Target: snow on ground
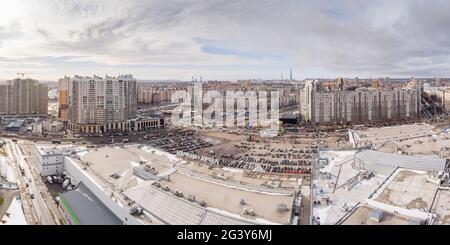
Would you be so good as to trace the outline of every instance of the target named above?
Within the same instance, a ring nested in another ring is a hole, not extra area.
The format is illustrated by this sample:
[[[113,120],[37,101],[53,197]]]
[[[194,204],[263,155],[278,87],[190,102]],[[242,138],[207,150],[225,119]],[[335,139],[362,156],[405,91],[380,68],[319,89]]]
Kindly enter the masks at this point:
[[[328,151],[321,151],[319,152],[320,158],[327,158],[329,162],[326,166],[323,166],[320,170],[321,173],[332,173],[336,166],[340,166],[342,164],[352,160],[356,152],[357,151],[332,151],[326,150]]]
[[[315,217],[319,217],[319,221],[326,221],[328,216],[328,213],[331,208],[331,206],[325,206],[321,207],[315,207],[313,210],[313,216]]]
[[[131,167],[140,167],[140,164],[136,162],[132,161],[129,161],[131,165]]]
[[[6,161],[4,157],[0,157],[0,176],[2,177],[6,177],[6,165],[7,167]]]
[[[215,139],[207,137],[203,137],[202,140],[203,140],[214,145],[216,145],[222,143],[222,140],[218,139]]]
[[[179,161],[180,159],[175,155],[153,148],[146,146],[145,146],[141,148],[141,149],[146,152],[149,153],[165,156],[171,161]]]
[[[335,167],[335,165],[329,164],[327,165],[322,168],[319,169],[320,173],[330,173],[330,175],[333,171]]]
[[[337,151],[327,150],[319,152],[321,159],[325,158],[329,160],[328,164],[320,168],[320,174],[313,181],[314,190],[313,191],[314,200],[318,201],[321,197],[329,198],[330,204],[314,205],[313,210],[313,215],[320,218],[320,224],[334,224],[348,212],[341,210],[342,206],[351,207],[358,203],[362,203],[367,198],[379,187],[386,177],[386,176],[377,175],[368,180],[363,180],[358,183],[349,190],[346,189],[344,185],[348,180],[358,175],[360,170],[352,168],[353,158],[356,151]]]
[[[323,187],[324,193],[320,195],[317,187],[314,191],[314,196],[326,196],[330,198],[331,203],[327,205],[314,205],[313,210],[313,215],[316,217],[320,217],[320,223],[325,225],[326,224],[331,225],[336,223],[341,217],[345,216],[347,212],[340,210],[344,205],[348,207],[352,207],[358,203],[364,203],[365,199],[369,197],[381,184],[387,176],[376,175],[369,180],[363,180],[358,184],[354,186],[351,190],[347,190],[343,187],[342,187],[333,192],[322,186],[327,184],[322,182],[319,188]]]
[[[8,213],[11,215],[8,217],[5,215],[3,218],[4,221],[6,221],[5,225],[27,225],[27,222],[26,222],[24,213],[22,207],[21,201],[14,198],[7,212]]]
[[[82,150],[84,151],[77,152],[76,155],[81,158],[82,157],[89,153],[89,151],[87,150]]]
[[[147,182],[145,181],[147,180],[144,180],[140,178],[133,175],[131,178],[132,179],[138,180],[137,181],[137,185],[139,185]]]
[[[9,165],[7,165],[6,168],[6,178],[8,182],[13,183],[17,183],[16,175],[15,174],[11,166]]]
[[[1,157],[0,160],[0,172],[1,176],[6,178],[6,182],[7,181],[10,183],[17,183],[16,175],[15,174],[12,168],[8,163],[8,159],[4,157]]]
[[[283,196],[288,196],[293,195],[289,193],[289,194],[284,193],[272,192],[261,191],[252,189],[230,185],[225,184],[210,180],[202,178],[193,175],[187,174],[189,173],[178,172],[179,174],[191,177],[192,178],[202,181],[214,184],[225,187],[233,189],[235,189],[250,192],[268,195]]]
[[[170,175],[171,174],[177,171],[177,169],[173,168],[167,168],[169,169],[165,169],[158,174],[157,176],[163,178]]]
[[[330,162],[328,163],[331,165],[338,165],[346,161],[353,159],[353,157],[356,152],[357,151],[320,151],[320,153],[319,153],[321,158],[328,158]]]
[[[243,173],[244,171],[240,169],[225,167],[221,168],[225,171],[231,172],[234,173]]]
[[[272,222],[261,218],[257,218],[254,220],[246,218],[245,218],[237,214],[228,212],[228,211],[220,209],[209,207],[206,208],[206,209],[219,214],[237,219],[243,220],[245,221],[256,222],[261,224],[270,225],[281,225],[278,223]]]

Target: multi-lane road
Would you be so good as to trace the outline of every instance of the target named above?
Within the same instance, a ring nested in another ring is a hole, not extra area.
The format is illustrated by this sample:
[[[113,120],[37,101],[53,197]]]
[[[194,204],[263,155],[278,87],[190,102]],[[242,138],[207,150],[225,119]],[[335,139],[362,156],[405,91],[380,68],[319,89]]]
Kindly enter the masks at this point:
[[[25,216],[29,224],[33,224],[50,225],[61,224],[63,219],[45,186],[34,164],[27,161],[31,156],[24,155],[20,146],[18,146],[25,143],[21,141],[14,143],[10,140],[7,140],[7,145],[6,147],[10,162],[16,174],[17,182],[22,200]]]
[[[25,217],[28,224],[38,224],[37,221],[36,215],[31,205],[31,199],[27,188],[28,182],[22,174],[16,158],[13,152],[12,143],[11,141],[6,141],[6,151],[8,158],[8,162],[10,163],[16,177],[17,184],[19,189],[19,193],[21,198]]]
[[[127,135],[115,136],[93,136],[89,137],[85,136],[79,137],[64,137],[56,138],[64,144],[84,145],[91,144],[98,145],[114,143],[120,143],[125,139],[135,143],[144,142],[145,135],[156,135],[158,134],[163,135],[167,135],[170,131],[167,129],[161,129],[159,130],[155,130],[151,132],[135,132],[131,134]],[[48,143],[52,141],[54,137],[48,136],[44,137],[44,136],[19,135],[4,135],[0,135],[0,138],[10,139],[14,138],[18,138],[19,140],[23,140],[36,143]]]
[[[24,157],[31,172],[35,183],[42,199],[41,200],[45,203],[41,204],[42,208],[45,205],[56,225],[57,224],[64,224],[64,220],[55,202],[50,194],[46,185],[41,177],[40,173],[36,166],[38,160],[35,155],[35,151],[33,149],[34,145],[30,143],[22,143],[20,146],[22,150],[26,155]]]

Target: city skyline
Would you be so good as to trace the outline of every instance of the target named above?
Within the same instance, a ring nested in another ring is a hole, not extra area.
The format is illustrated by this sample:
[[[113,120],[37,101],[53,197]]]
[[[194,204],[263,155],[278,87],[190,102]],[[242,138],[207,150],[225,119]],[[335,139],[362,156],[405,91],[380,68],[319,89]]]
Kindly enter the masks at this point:
[[[450,76],[448,71],[450,44],[446,39],[449,3],[444,1],[395,1],[347,1],[338,3],[327,1],[199,1],[129,1],[125,4],[118,1],[43,1],[35,2],[2,0],[0,27],[0,80],[10,80],[19,73],[40,80],[56,80],[67,75],[106,74],[115,75],[132,73],[139,79],[164,80],[168,79],[189,81],[192,76],[212,80],[226,80],[259,78],[268,80],[281,78],[281,74],[288,80],[292,67],[294,79],[317,77],[439,77]]]

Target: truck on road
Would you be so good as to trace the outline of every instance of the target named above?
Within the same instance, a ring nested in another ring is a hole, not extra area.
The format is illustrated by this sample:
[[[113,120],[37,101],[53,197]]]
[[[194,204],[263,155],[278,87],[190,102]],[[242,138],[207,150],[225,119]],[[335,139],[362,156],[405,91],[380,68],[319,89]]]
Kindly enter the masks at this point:
[[[35,195],[34,197],[34,192],[31,186],[31,184],[28,188],[28,194],[29,194],[31,199],[34,199]]]

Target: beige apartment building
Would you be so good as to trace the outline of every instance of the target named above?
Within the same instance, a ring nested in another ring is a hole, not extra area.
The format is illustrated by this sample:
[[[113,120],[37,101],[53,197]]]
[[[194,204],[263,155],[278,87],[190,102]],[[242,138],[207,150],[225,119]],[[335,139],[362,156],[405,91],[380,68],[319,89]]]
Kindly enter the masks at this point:
[[[66,77],[64,78],[59,80],[58,83],[58,94],[59,104],[58,115],[58,119],[63,122],[67,122],[69,119],[69,92],[68,90],[70,77]]]
[[[138,88],[137,96],[138,104],[157,104],[171,101],[172,94],[179,90],[183,89],[181,88],[170,88],[148,87],[138,87]]]
[[[131,75],[124,75],[117,77],[111,77],[107,76],[103,78],[97,76],[91,77],[83,77],[77,76],[68,79],[69,109],[69,126],[71,130],[76,132],[101,133],[111,131],[122,131],[126,130],[123,125],[130,119],[135,117],[137,110],[136,86],[137,82]]]
[[[304,121],[317,124],[338,123],[357,123],[393,121],[397,121],[420,118],[421,110],[421,92],[417,89],[399,89],[385,90],[369,88],[362,88],[350,91],[319,91],[314,81],[307,81],[304,88],[301,90],[299,110]]]
[[[37,80],[29,79],[21,79],[17,78],[0,85],[0,114],[5,115],[46,115],[48,112],[48,86],[44,84],[40,84]]]

